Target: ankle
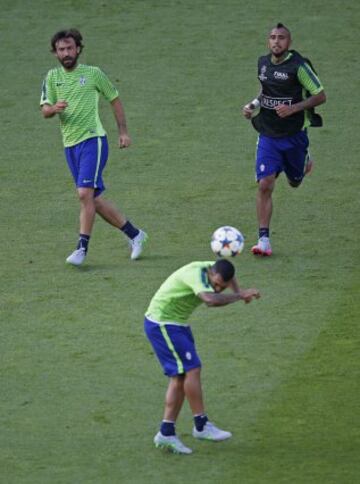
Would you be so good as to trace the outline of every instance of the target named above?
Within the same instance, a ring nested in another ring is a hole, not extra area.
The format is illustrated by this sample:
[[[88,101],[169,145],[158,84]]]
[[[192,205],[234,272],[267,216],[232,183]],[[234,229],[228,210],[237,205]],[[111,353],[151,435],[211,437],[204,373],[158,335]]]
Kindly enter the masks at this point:
[[[260,227],[259,230],[259,238],[260,238],[264,237],[269,238],[270,233],[269,228],[270,227]]]
[[[160,431],[162,435],[167,436],[173,436],[176,434],[175,429],[175,422],[164,420],[163,420],[160,426]]]
[[[194,423],[197,431],[203,431],[204,427],[208,421],[208,418],[206,414],[201,414],[203,415],[194,415]]]

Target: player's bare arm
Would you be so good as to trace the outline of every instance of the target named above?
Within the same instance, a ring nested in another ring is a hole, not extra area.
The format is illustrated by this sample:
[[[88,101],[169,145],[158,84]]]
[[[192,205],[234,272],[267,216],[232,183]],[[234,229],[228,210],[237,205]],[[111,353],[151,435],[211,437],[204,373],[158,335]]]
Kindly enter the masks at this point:
[[[45,118],[49,118],[54,116],[55,115],[64,111],[68,105],[68,103],[64,100],[59,100],[53,105],[48,104],[44,104],[41,109],[42,109],[42,113]]]
[[[241,290],[238,282],[236,278],[237,277],[233,277],[229,282],[228,284],[228,288],[232,290],[235,293],[239,293]]]
[[[130,146],[131,140],[128,134],[125,115],[123,107],[121,102],[119,98],[115,98],[111,103],[114,114],[118,128],[119,132],[119,148],[126,148]]]
[[[233,303],[242,299],[240,293],[227,294],[223,294],[207,292],[203,292],[198,294],[198,296],[207,306],[211,307],[222,306],[227,305]]]
[[[211,307],[222,306],[230,304],[243,299],[245,303],[249,303],[254,298],[259,298],[261,293],[256,289],[249,289],[243,290],[239,288],[238,291],[231,294],[225,294],[205,292],[199,293],[198,296],[207,306]]]
[[[323,91],[306,99],[302,101],[292,105],[291,106],[283,104],[279,105],[275,108],[277,113],[279,117],[284,118],[301,111],[315,107],[326,102],[326,96],[324,91]]]
[[[241,295],[241,299],[244,300],[245,304],[251,303],[250,302],[254,299],[259,299],[260,297],[260,293],[258,289],[254,288],[250,288],[248,289],[240,289],[239,294]]]
[[[235,293],[241,294],[241,298],[245,303],[249,303],[254,298],[258,299],[260,296],[260,292],[256,289],[255,288],[245,289],[240,288],[240,287],[236,278],[234,277],[229,283],[228,287]]]

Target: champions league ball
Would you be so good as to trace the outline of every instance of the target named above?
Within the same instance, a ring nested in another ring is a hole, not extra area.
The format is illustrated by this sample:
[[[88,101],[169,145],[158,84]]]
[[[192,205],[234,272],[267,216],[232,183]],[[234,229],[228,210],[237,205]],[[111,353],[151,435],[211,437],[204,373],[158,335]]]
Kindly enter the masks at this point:
[[[232,257],[237,255],[241,253],[243,249],[244,245],[244,238],[240,231],[233,227],[229,226],[224,226],[217,229],[213,234],[211,240],[211,248],[214,253],[218,256],[225,257]]]

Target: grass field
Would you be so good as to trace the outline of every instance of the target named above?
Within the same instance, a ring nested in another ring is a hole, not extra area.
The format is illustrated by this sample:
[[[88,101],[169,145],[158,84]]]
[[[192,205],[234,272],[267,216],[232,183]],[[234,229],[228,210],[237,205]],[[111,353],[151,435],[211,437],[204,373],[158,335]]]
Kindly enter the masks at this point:
[[[359,206],[358,183],[359,123],[356,48],[360,11],[357,2],[315,1],[278,1],[208,0],[39,1],[0,0],[2,91],[0,103],[2,126],[1,200],[0,445],[0,482],[4,484],[130,483],[261,484],[355,484],[360,476],[359,451]],[[264,297],[250,305],[236,304],[220,310],[201,308],[192,317],[193,328],[202,360],[205,397],[211,419],[234,434],[230,441],[217,445],[192,441],[190,411],[186,405],[178,423],[178,432],[195,453],[187,458],[161,453],[151,443],[161,417],[166,382],[142,332],[143,314],[154,291],[169,273],[188,261],[212,258],[208,244],[213,229],[226,223],[237,227],[246,235],[246,251],[234,261],[242,285],[259,287]],[[105,177],[108,197],[151,236],[147,251],[142,261],[130,262],[125,239],[100,220],[96,224],[86,264],[78,270],[63,263],[76,242],[78,227],[78,204],[63,156],[57,120],[43,121],[38,108],[41,80],[56,62],[49,51],[49,39],[56,30],[69,25],[78,27],[84,36],[83,62],[101,66],[118,85],[134,146],[121,152],[116,149],[116,131],[109,106],[101,104],[102,118],[109,135],[111,154]],[[240,107],[257,93],[256,58],[266,51],[265,38],[269,27],[281,20],[293,30],[294,47],[311,58],[325,87],[329,102],[320,109],[325,121],[324,128],[310,132],[315,171],[296,192],[291,190],[283,178],[277,184],[272,228],[273,258],[257,260],[248,252],[257,235],[253,165],[256,134],[240,114]]]

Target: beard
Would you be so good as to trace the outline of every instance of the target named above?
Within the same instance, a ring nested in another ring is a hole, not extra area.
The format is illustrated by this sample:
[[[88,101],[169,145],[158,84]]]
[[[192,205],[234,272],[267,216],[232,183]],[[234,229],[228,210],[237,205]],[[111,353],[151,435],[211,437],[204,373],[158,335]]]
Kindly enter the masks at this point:
[[[281,58],[287,51],[287,49],[283,49],[279,50],[278,48],[272,48],[271,50],[271,54],[276,58]]]
[[[60,60],[61,65],[66,69],[72,69],[76,66],[78,57],[78,55],[74,56],[76,57],[67,56]]]

